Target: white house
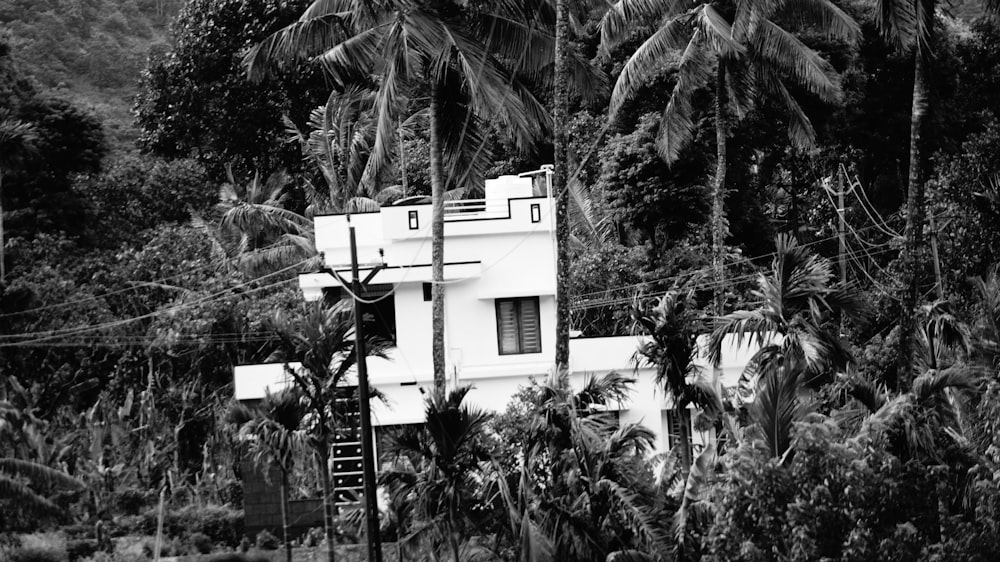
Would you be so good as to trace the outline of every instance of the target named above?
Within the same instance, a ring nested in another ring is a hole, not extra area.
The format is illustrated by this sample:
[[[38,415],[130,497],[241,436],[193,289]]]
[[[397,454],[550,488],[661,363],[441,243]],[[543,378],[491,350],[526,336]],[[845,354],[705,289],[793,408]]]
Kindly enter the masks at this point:
[[[515,176],[505,176],[485,182],[485,199],[447,201],[445,223],[445,344],[447,351],[447,371],[452,385],[473,385],[469,400],[488,410],[502,411],[519,387],[547,375],[553,367],[555,340],[555,249],[553,201],[549,189],[548,169]],[[361,296],[384,336],[392,338],[396,345],[387,358],[368,358],[369,381],[387,398],[386,404],[373,404],[374,426],[421,423],[423,408],[421,389],[432,387],[431,322],[431,206],[425,198],[410,198],[374,213],[315,217],[316,242],[328,268],[347,280],[351,278],[348,227],[355,226],[361,277],[372,276]],[[579,338],[570,340],[570,381],[579,386],[587,374],[602,374],[611,370],[635,374],[637,381],[630,399],[617,406],[620,422],[640,421],[657,435],[660,450],[668,448],[672,414],[662,390],[655,388],[649,368],[634,371],[633,356],[639,340],[635,337]],[[282,365],[250,365],[235,369],[235,392],[238,399],[262,398],[267,387],[273,390],[287,382]],[[299,277],[305,299],[318,299],[325,290],[341,291],[343,298],[350,298],[333,274],[324,271]],[[736,380],[751,350],[730,348],[725,350],[721,374],[723,384]],[[696,443],[709,437],[695,433]]]

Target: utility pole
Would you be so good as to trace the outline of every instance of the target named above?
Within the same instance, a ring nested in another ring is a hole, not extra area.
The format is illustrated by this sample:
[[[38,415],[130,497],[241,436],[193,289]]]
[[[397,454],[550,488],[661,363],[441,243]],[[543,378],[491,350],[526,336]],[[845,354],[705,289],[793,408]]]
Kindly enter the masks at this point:
[[[355,350],[357,361],[359,413],[361,428],[362,459],[368,554],[368,562],[382,562],[382,553],[378,517],[374,461],[373,438],[370,411],[370,395],[367,371],[363,316],[360,306],[359,297],[363,283],[359,278],[359,270],[355,230],[355,226],[349,225],[352,276],[353,310],[355,326]],[[372,277],[370,274],[366,282]]]

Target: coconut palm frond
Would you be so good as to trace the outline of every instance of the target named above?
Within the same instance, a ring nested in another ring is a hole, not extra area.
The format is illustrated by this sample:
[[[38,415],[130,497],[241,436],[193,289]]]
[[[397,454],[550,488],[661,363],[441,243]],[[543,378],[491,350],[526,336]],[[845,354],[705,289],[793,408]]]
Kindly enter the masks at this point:
[[[582,389],[576,393],[572,400],[578,409],[584,410],[594,406],[606,406],[624,401],[631,392],[631,387],[636,380],[613,370],[601,376],[588,375]]]
[[[601,47],[605,52],[614,47],[621,41],[635,32],[636,22],[656,22],[668,15],[682,2],[668,2],[661,0],[617,0],[603,15],[600,23],[601,37]]]
[[[602,480],[598,486],[607,490],[618,508],[623,518],[628,524],[630,529],[637,531],[644,545],[651,552],[667,552],[671,550],[672,541],[670,535],[655,515],[648,503],[637,493],[609,480]]]
[[[756,398],[750,409],[751,416],[763,430],[767,446],[772,458],[782,458],[791,447],[791,434],[793,423],[802,419],[805,413],[805,407],[800,402],[798,396],[799,385],[795,376],[784,375],[773,377],[758,390]]]

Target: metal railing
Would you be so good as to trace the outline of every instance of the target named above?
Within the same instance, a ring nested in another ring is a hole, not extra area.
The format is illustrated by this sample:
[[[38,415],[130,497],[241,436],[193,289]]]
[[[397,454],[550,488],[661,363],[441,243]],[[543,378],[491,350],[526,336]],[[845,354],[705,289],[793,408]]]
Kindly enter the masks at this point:
[[[509,217],[509,204],[507,199],[465,199],[461,200],[445,201],[445,221],[454,221],[489,218]]]

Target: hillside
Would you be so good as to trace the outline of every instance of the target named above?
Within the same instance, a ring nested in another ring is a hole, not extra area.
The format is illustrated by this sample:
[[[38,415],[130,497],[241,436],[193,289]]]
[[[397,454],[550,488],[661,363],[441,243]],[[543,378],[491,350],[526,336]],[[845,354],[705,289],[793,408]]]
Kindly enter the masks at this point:
[[[184,0],[0,0],[0,26],[25,72],[33,77],[42,91],[51,91],[94,113],[104,125],[113,149],[130,148],[136,136],[131,110],[139,76],[150,52],[167,48],[170,24]]]

